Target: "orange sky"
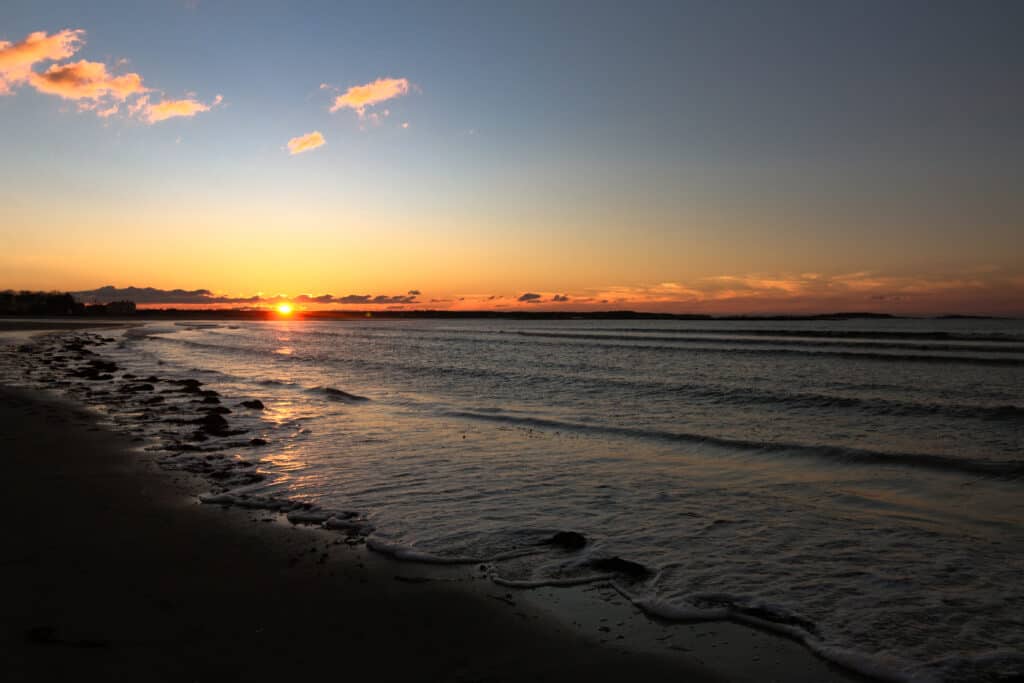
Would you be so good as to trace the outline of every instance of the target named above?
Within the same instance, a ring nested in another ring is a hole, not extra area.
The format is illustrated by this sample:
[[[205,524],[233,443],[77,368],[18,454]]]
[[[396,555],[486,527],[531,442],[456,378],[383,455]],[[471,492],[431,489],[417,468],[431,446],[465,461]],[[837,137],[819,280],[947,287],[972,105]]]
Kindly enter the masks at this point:
[[[1024,315],[1024,198],[1018,183],[1024,175],[1024,100],[1006,65],[1024,65],[1019,42],[999,15],[966,7],[926,19],[895,7],[884,18],[840,8],[792,14],[788,10],[707,8],[698,29],[685,2],[657,8],[644,20],[619,8],[596,8],[584,18],[561,6],[540,18],[523,8],[409,8],[400,16],[372,6],[313,17],[281,5],[241,21],[229,9],[204,3],[151,8],[118,2],[89,10],[79,4],[15,2],[0,14],[0,288],[87,291],[103,286],[210,291],[209,304],[236,299],[330,295],[327,306],[395,306],[462,309],[503,308],[739,313],[858,311]]]

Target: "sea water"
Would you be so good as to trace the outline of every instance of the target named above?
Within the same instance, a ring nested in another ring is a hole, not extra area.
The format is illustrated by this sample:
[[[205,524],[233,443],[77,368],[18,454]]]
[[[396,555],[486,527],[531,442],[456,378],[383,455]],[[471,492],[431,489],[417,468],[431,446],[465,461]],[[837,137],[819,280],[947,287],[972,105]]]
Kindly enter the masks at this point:
[[[994,320],[699,321],[575,320],[356,320],[150,324],[102,334],[113,341],[93,350],[131,374],[168,380],[194,378],[221,395],[228,423],[247,434],[203,443],[235,453],[260,472],[227,493],[308,503],[313,510],[344,511],[332,520],[359,529],[373,549],[414,561],[487,563],[494,581],[515,587],[608,580],[642,609],[672,620],[733,619],[780,630],[834,661],[895,680],[998,680],[1024,668],[1024,321]],[[84,380],[59,384],[51,366],[20,366],[24,381],[59,387],[110,409],[111,420],[169,449],[176,443],[165,420],[144,415]],[[559,531],[576,531],[587,540],[581,549],[545,543]],[[623,559],[638,571],[622,573],[600,560]],[[262,412],[236,407],[249,398],[263,401]]]

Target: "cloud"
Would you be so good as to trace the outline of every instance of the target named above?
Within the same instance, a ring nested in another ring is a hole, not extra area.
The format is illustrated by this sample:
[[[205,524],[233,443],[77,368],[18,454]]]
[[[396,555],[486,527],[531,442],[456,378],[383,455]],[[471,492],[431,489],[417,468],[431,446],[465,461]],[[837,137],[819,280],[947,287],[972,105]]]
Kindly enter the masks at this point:
[[[344,297],[334,299],[331,303],[348,304],[358,304],[370,302],[371,295],[351,295],[351,294]]]
[[[367,304],[372,305],[398,305],[416,303],[416,296],[420,293],[414,290],[406,295],[385,295],[351,294],[342,297],[326,294],[314,297],[306,294],[291,298],[290,300],[299,303],[334,304],[349,305]],[[278,298],[289,299],[283,296]]]
[[[16,44],[0,40],[0,95],[11,94],[13,85],[27,84],[40,92],[76,102],[79,111],[91,111],[103,119],[114,116],[123,111],[150,124],[176,117],[190,117],[219,105],[223,98],[219,95],[209,104],[200,101],[190,94],[182,99],[163,99],[155,104],[151,100],[152,89],[146,86],[141,75],[134,72],[116,74],[110,71],[105,63],[86,60],[51,65],[42,72],[32,69],[40,62],[64,59],[76,53],[83,44],[84,30],[65,29],[52,35],[35,31]],[[123,58],[116,61],[118,67],[129,61]]]
[[[371,296],[373,295],[353,295],[351,294],[344,297],[334,298],[330,303],[347,305],[356,304],[387,305],[416,303],[416,295],[397,295],[393,296],[383,295]]]
[[[415,295],[401,295],[397,296],[376,296],[371,302],[375,304],[406,304],[415,303],[416,299]]]
[[[1021,311],[1020,303],[1012,304],[1011,299],[1024,300],[1021,283],[1013,283],[1013,273],[973,269],[954,273],[910,274],[887,274],[869,271],[832,274],[810,273],[784,273],[710,276],[687,283],[667,282],[643,286],[610,287],[594,291],[594,298],[618,306],[649,310],[714,313],[813,313],[847,311],[866,311],[915,314],[960,312],[1015,313]]]
[[[408,80],[403,78],[380,78],[370,83],[349,87],[344,94],[337,95],[329,111],[335,112],[343,108],[354,109],[361,119],[365,116],[367,107],[407,94],[410,86]],[[321,88],[326,86],[322,83]]]
[[[420,289],[410,289],[404,294],[301,295],[291,298],[284,295],[229,296],[206,289],[184,290],[108,286],[73,294],[83,301],[105,302],[128,299],[145,306],[235,306],[262,307],[288,300],[314,307],[349,307],[382,308],[388,306],[430,305],[452,310],[496,309],[511,303],[521,309],[562,308],[553,305],[572,303],[572,310],[632,310],[675,313],[744,314],[795,314],[852,311],[867,311],[912,314],[968,313],[1004,315],[1024,315],[1024,273],[1019,269],[976,269],[922,274],[861,271],[842,273],[756,273],[741,275],[717,275],[680,282],[673,281],[594,288],[569,293],[529,292],[506,297],[488,294],[447,295],[420,302]]]
[[[135,73],[131,73],[115,76],[107,71],[106,64],[81,60],[77,62],[51,66],[42,73],[30,72],[28,79],[30,84],[38,91],[71,100],[90,100],[97,101],[108,97],[122,102],[130,96],[144,93],[148,90],[143,84],[142,77]]]
[[[237,297],[216,294],[208,289],[197,289],[193,290],[173,289],[169,290],[149,287],[131,287],[120,288],[110,285],[91,290],[71,292],[77,299],[90,303],[108,303],[112,301],[131,300],[138,304],[189,305],[266,304],[287,301],[306,304],[377,305],[401,305],[417,303],[416,294],[390,295],[350,294],[342,297],[329,294],[314,296],[307,294],[290,297],[286,295]]]
[[[317,303],[324,304],[331,303],[334,298],[332,295],[327,294],[315,297],[305,294],[301,294],[291,300],[297,303]]]
[[[315,131],[290,139],[287,144],[289,154],[294,155],[315,149],[326,144],[325,139],[320,131]]]
[[[54,61],[70,57],[78,50],[83,40],[84,31],[65,29],[49,36],[44,30],[31,33],[18,43],[0,41],[0,95],[10,94],[12,86],[26,82],[32,73],[33,66],[37,63],[45,61]]]
[[[141,103],[141,118],[150,124],[176,117],[192,117],[199,113],[208,111],[222,102],[222,96],[218,94],[211,104],[205,104],[192,97],[176,100],[164,100],[152,105],[147,98],[142,98],[146,101]]]
[[[232,297],[216,295],[208,289],[185,290],[179,289],[167,290],[148,287],[141,288],[133,287],[119,288],[108,285],[92,290],[71,292],[77,299],[90,303],[108,303],[112,301],[130,300],[140,304],[216,304],[239,303],[257,303],[262,299],[258,296],[246,297]]]

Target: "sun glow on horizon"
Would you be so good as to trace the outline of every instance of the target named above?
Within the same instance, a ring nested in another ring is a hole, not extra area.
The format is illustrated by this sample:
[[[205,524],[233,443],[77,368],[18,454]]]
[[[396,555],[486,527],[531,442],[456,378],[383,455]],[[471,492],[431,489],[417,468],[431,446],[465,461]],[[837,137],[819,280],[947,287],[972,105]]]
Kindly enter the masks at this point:
[[[284,316],[288,316],[292,314],[294,310],[294,308],[292,304],[285,302],[277,305],[276,310],[280,315]]]

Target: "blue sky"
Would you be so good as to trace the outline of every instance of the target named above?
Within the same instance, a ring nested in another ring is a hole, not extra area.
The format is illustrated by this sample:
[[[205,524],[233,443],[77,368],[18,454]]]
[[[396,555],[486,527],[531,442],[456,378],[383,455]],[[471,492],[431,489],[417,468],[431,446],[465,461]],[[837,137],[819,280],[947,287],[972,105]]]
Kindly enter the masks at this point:
[[[852,276],[881,284],[863,300],[933,307],[941,296],[961,307],[983,295],[998,309],[1024,271],[1019,243],[1024,205],[1016,186],[1024,175],[1024,50],[1017,34],[1024,12],[1017,3],[495,3],[283,3],[235,2],[59,3],[7,1],[0,10],[0,40],[16,44],[34,31],[85,30],[84,43],[70,58],[37,63],[34,72],[81,59],[105,63],[113,74],[136,73],[166,100],[191,99],[211,109],[150,124],[122,112],[104,119],[24,83],[0,98],[1,218],[19,254],[0,257],[0,286],[84,289],[106,284],[210,289],[231,294],[431,291],[444,298],[570,293],[578,304],[615,298],[671,308],[742,306],[828,305],[830,296],[856,297],[871,288],[848,285]],[[409,92],[366,109],[329,111],[334,96],[382,78],[406,79]],[[289,139],[319,131],[327,144],[296,156],[286,153]],[[969,283],[965,292],[918,293],[934,282]],[[123,261],[110,258],[110,244],[123,245]],[[791,283],[762,292],[758,283]]]

